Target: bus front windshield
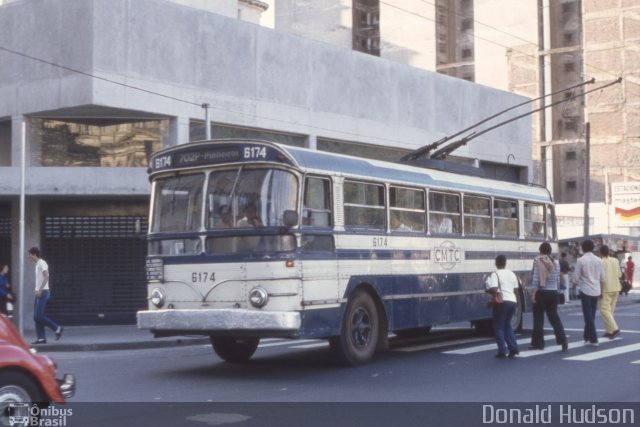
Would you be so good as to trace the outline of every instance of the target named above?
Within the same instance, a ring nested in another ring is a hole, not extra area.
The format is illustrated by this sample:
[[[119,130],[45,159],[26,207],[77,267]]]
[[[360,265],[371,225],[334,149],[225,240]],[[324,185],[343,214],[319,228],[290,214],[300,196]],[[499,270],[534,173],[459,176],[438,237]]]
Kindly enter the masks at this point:
[[[206,196],[206,219],[207,229],[250,228],[276,226],[284,226],[284,212],[289,211],[297,211],[298,184],[295,175],[289,172],[277,169],[254,169],[240,168],[228,170],[212,172],[209,177],[209,181]]]

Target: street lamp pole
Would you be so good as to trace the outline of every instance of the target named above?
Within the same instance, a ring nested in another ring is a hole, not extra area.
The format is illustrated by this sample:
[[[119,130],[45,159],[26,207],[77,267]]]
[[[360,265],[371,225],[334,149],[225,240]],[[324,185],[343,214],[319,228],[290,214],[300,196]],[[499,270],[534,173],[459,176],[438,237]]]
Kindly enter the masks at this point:
[[[584,220],[583,236],[586,237],[589,235],[589,214],[590,192],[590,124],[588,121],[585,125],[585,157],[584,186]]]

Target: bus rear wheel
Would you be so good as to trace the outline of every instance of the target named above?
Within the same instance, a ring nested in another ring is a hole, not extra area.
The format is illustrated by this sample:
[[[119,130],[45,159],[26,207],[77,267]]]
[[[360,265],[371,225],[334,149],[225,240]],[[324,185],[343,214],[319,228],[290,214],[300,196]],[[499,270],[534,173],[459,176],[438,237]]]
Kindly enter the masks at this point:
[[[340,362],[347,365],[356,366],[368,362],[373,356],[377,346],[380,331],[379,324],[379,315],[375,303],[372,298],[367,292],[362,291],[358,291],[349,299],[342,323],[341,330],[341,334],[337,337],[332,337],[330,340],[331,347]]]
[[[261,339],[257,337],[221,337],[211,336],[210,339],[214,351],[219,357],[228,362],[233,363],[243,363],[248,361],[255,352]]]

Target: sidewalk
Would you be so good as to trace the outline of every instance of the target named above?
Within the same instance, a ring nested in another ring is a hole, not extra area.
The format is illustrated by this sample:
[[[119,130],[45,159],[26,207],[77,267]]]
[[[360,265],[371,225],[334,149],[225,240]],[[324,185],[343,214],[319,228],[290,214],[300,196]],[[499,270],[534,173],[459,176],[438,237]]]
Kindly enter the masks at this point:
[[[39,352],[86,351],[93,351],[154,348],[196,345],[205,345],[210,343],[208,337],[199,336],[185,337],[154,338],[149,331],[137,329],[136,325],[107,325],[103,326],[71,326],[65,327],[63,335],[59,341],[55,341],[53,334],[47,329],[48,344],[34,346]],[[621,295],[618,300],[618,306],[621,306],[640,303],[640,290],[634,288],[627,296]],[[580,300],[574,300],[567,304],[558,306],[560,312],[571,310],[581,310]],[[28,343],[35,340],[35,332],[27,331],[25,339]]]

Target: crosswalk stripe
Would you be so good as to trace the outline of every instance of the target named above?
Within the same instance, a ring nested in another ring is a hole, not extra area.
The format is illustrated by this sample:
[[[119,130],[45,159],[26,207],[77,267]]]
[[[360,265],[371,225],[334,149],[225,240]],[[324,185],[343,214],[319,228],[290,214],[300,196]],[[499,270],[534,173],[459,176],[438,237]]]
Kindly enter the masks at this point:
[[[612,356],[626,353],[638,350],[640,350],[640,343],[639,343],[618,347],[611,349],[593,352],[591,353],[575,356],[565,358],[565,360],[586,361],[590,361]]]
[[[453,354],[464,355],[476,353],[485,351],[494,350],[497,348],[495,343],[491,343],[493,344],[489,344],[478,346],[460,349],[448,351],[442,353],[449,354]],[[528,337],[523,339],[517,340],[518,345],[522,345],[531,340]],[[555,337],[553,335],[544,336],[545,341]]]
[[[302,345],[296,345],[291,347],[291,348],[298,349],[305,349],[316,348],[325,347],[329,345],[329,344],[327,341],[325,341],[317,343]]]
[[[295,344],[308,343],[313,342],[317,342],[317,340],[310,339],[308,340],[300,340],[296,341],[290,340],[284,340],[277,342],[262,344],[259,345],[259,348],[273,347],[277,346],[281,346]]]
[[[635,361],[630,362],[633,364],[640,364],[640,360],[637,360]]]
[[[621,330],[621,333],[638,334],[640,334],[640,330]],[[585,330],[582,328],[565,328],[565,332],[566,331],[582,332]],[[601,332],[605,332],[605,330],[603,329],[599,329],[595,330],[599,333]]]
[[[561,351],[561,345],[555,345],[553,346],[547,347],[543,350],[528,350],[520,353],[519,357],[525,358],[535,356],[556,352]],[[568,342],[568,348],[571,349],[579,348],[584,346],[583,342],[580,341],[576,342]],[[612,339],[614,340],[601,341],[601,344],[621,340],[618,338]]]

